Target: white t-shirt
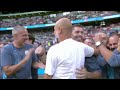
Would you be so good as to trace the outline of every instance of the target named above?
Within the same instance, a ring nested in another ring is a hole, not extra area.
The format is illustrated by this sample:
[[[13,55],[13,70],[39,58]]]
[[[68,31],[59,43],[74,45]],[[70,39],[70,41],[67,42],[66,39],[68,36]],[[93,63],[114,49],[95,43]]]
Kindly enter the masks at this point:
[[[79,68],[84,67],[85,57],[91,57],[93,55],[94,51],[94,49],[90,47],[89,46],[82,43],[76,41],[72,39],[67,39],[51,47],[48,51],[46,65],[45,69],[45,73],[49,75],[53,75],[53,77],[51,78],[56,79],[76,79],[76,75],[75,74],[76,68]]]

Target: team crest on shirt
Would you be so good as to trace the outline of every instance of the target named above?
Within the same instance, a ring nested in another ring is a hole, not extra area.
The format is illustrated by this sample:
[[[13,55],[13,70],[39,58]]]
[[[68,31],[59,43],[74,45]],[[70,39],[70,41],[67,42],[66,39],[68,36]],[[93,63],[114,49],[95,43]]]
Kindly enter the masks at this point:
[[[27,49],[25,52],[25,55],[27,55],[29,51]]]

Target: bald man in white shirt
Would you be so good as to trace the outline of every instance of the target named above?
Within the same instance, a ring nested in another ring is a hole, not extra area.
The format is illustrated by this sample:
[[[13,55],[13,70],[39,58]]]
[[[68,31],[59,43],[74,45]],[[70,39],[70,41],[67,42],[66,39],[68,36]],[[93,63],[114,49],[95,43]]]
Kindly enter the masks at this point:
[[[89,46],[82,43],[76,41],[71,38],[72,30],[72,24],[70,20],[66,18],[61,18],[63,19],[58,20],[55,25],[54,30],[55,37],[58,38],[59,43],[53,46],[48,50],[46,63],[44,79],[76,79],[76,75],[75,73],[77,68],[81,68],[85,66],[84,65],[85,57],[91,57],[93,55],[94,51],[94,49],[90,47]]]

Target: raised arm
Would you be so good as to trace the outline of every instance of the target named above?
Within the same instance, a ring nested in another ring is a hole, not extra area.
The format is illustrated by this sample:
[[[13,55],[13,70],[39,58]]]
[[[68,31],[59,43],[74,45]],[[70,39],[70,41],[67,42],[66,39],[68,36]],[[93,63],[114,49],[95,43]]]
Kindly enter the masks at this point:
[[[6,57],[6,60],[7,60],[11,58],[11,56],[6,51],[4,51],[1,53],[1,63],[3,65],[3,70],[4,70],[4,72],[6,73],[7,76],[10,76],[16,73],[16,72],[19,71],[26,63],[29,59],[34,51],[34,49],[30,49],[29,53],[24,57],[23,60],[20,61],[18,64],[12,65],[10,64],[11,62],[9,61],[9,62],[6,61],[4,61]],[[10,62],[10,63],[9,62]]]

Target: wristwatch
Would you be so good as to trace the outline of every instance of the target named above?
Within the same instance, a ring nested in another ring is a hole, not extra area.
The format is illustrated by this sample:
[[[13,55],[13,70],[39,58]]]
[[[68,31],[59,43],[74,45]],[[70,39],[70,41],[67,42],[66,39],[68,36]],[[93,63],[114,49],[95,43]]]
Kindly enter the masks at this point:
[[[101,43],[102,42],[98,41],[95,43],[96,47],[97,47],[101,45]]]

